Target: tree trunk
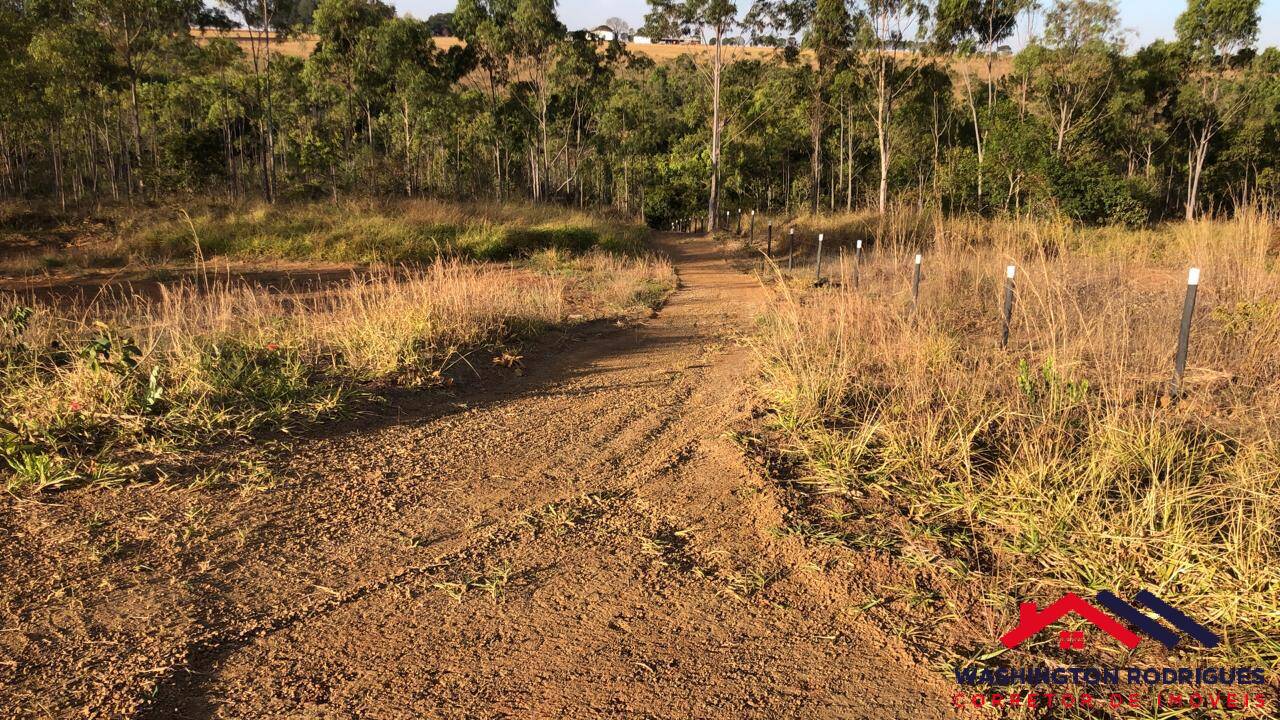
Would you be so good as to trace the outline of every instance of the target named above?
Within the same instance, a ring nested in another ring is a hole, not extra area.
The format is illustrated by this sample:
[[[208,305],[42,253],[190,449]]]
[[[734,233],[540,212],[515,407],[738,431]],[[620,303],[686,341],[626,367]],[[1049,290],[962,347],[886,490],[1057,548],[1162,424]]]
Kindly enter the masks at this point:
[[[818,212],[821,195],[821,169],[822,165],[821,150],[821,145],[824,123],[820,80],[815,79],[815,86],[812,101],[813,106],[811,114],[811,192],[812,197],[811,210],[816,216]]]
[[[411,198],[413,194],[412,159],[409,105],[407,99],[402,99],[403,128],[404,132],[405,151],[405,181],[406,195]]]
[[[271,62],[271,15],[269,14],[267,0],[261,0],[261,8],[264,37],[265,118],[264,139],[265,143],[264,154],[265,164],[266,198],[268,203],[274,203],[275,199],[274,186],[274,146],[272,88],[270,72]]]
[[[50,136],[51,140],[50,145],[52,166],[56,192],[59,198],[61,210],[66,211],[66,202],[62,169],[61,154],[60,147],[58,143],[56,131],[51,128]]]
[[[974,130],[977,159],[976,179],[977,183],[977,201],[978,205],[976,209],[980,212],[982,208],[983,192],[983,179],[984,140],[977,112],[977,107],[972,88],[969,75],[966,69],[964,75],[966,90],[966,97],[969,107]]]
[[[853,130],[853,102],[850,100],[846,112],[849,130],[846,134],[846,160],[847,164],[846,179],[846,199],[845,208],[846,212],[852,212],[852,203],[854,180],[854,161],[853,152],[854,146],[853,139],[854,135]]]
[[[708,201],[708,227],[713,233],[718,217],[718,203],[721,142],[721,129],[720,106],[721,99],[722,43],[723,28],[717,24],[715,36],[715,50],[713,56],[713,106],[710,181],[710,191]]]
[[[889,112],[885,74],[882,70],[878,85],[878,93],[876,122],[879,164],[879,180],[877,208],[879,213],[882,217],[887,212],[888,173],[889,169],[890,153],[888,132]]]
[[[1192,136],[1192,144],[1189,150],[1188,185],[1185,208],[1185,218],[1187,222],[1195,221],[1198,201],[1198,195],[1202,172],[1207,155],[1208,147],[1213,135],[1212,129],[1207,126],[1200,130],[1198,134]]]

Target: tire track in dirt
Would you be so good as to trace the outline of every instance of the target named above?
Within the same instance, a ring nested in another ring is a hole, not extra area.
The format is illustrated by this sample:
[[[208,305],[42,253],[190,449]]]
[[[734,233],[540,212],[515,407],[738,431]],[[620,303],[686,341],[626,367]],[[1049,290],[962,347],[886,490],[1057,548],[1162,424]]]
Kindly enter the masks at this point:
[[[292,442],[276,473],[290,480],[261,494],[217,494],[200,572],[185,579],[179,593],[159,575],[120,591],[118,614],[149,599],[146,621],[113,630],[112,645],[84,646],[76,681],[61,685],[30,675],[23,688],[97,715],[154,718],[308,717],[782,717],[949,718],[950,696],[943,677],[914,663],[902,645],[847,611],[861,599],[854,588],[832,583],[799,540],[778,533],[786,514],[771,488],[724,435],[751,415],[753,358],[733,339],[748,331],[767,294],[754,279],[733,270],[710,240],[666,234],[657,242],[675,261],[683,285],[656,319],[621,327],[595,326],[546,338],[530,351],[527,372],[442,393],[404,394],[373,417],[334,426]]]
[[[683,287],[657,320],[539,359],[530,370],[547,380],[525,395],[502,387],[459,415],[415,428],[394,427],[362,442],[405,449],[396,459],[424,469],[409,485],[450,486],[431,515],[400,519],[405,526],[437,529],[453,520],[473,529],[431,543],[432,548],[460,543],[469,571],[432,564],[431,578],[499,568],[515,577],[492,598],[466,589],[458,599],[404,575],[224,652],[195,657],[190,681],[162,688],[147,717],[260,715],[396,717],[559,716],[741,717],[746,716],[945,717],[949,711],[945,686],[872,628],[852,623],[838,611],[843,588],[827,588],[820,577],[805,576],[803,546],[774,537],[782,512],[723,433],[749,414],[751,357],[732,343],[764,301],[763,289],[722,262],[709,241],[667,237],[662,244],[677,263]],[[603,516],[592,522],[494,545],[476,536],[550,507],[562,508],[587,493],[612,493]],[[354,449],[343,439],[328,463]]]

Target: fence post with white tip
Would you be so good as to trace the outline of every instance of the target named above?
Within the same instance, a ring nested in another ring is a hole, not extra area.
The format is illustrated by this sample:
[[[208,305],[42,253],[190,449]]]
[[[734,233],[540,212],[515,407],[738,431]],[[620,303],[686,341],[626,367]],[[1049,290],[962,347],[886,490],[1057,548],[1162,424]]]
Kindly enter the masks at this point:
[[[912,292],[913,310],[918,309],[918,303],[919,289],[921,277],[922,254],[916,254],[914,260],[914,269],[912,287]]]
[[[753,208],[750,213],[749,224],[749,246],[754,246],[754,225],[756,212]]]
[[[788,270],[793,270],[793,263],[795,243],[795,230],[793,226],[789,231],[788,254],[788,259],[787,264]]]
[[[772,221],[769,221],[767,225],[767,243],[766,256],[772,256]]]
[[[1014,303],[1016,267],[1015,265],[1009,265],[1006,269],[1006,278],[1004,292],[1004,298],[1002,318],[1003,318],[1000,346],[1003,349],[1007,347],[1010,332],[1011,318]]]
[[[820,233],[818,236],[816,262],[815,284],[820,284],[822,281],[822,254],[824,235]]]
[[[860,239],[856,241],[853,279],[855,289],[860,288],[860,268],[862,253],[863,241]]]
[[[1175,360],[1175,370],[1170,389],[1170,398],[1175,401],[1179,399],[1183,378],[1185,373],[1191,327],[1194,312],[1201,272],[1199,268],[1191,268],[1188,275],[1187,286]]]

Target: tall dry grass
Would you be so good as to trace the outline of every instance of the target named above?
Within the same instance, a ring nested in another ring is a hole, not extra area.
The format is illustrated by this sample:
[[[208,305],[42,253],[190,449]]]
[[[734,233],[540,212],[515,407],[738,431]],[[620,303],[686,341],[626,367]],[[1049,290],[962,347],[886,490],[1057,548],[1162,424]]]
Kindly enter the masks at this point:
[[[765,368],[762,389],[803,472],[799,482],[825,510],[831,538],[848,529],[845,503],[872,496],[903,509],[903,522],[888,523],[898,553],[939,595],[936,609],[979,632],[987,649],[1016,621],[1018,600],[1052,601],[1067,591],[1085,594],[1107,589],[1126,597],[1147,587],[1225,636],[1225,644],[1206,657],[1275,667],[1280,660],[1280,358],[1280,281],[1273,254],[1280,230],[1275,217],[1260,212],[1231,222],[1206,222],[1135,233],[1115,229],[1074,232],[1060,226],[968,220],[937,227],[910,217],[892,219],[893,232],[864,258],[855,290],[851,254],[831,262],[835,288],[799,289],[813,268],[798,269],[781,288],[780,303],[766,319],[757,347]],[[1193,264],[1203,269],[1183,401],[1171,406],[1163,400],[1170,380],[1187,270]],[[1009,350],[998,348],[1002,286],[1007,264],[1018,266],[1016,308]],[[919,309],[912,310],[909,285],[914,253],[925,254]],[[1054,652],[1047,633],[1036,651]]]
[[[311,420],[341,410],[355,391],[372,383],[420,384],[446,381],[446,371],[474,354],[568,320],[613,315],[654,303],[675,285],[669,263],[653,258],[624,258],[598,253],[570,257],[550,250],[535,257],[536,270],[441,260],[417,269],[384,269],[319,294],[279,293],[237,282],[186,283],[163,289],[158,298],[107,297],[82,310],[6,299],[0,355],[0,444],[6,487],[12,491],[55,488],[84,483],[106,484],[137,479],[175,462],[185,450],[241,437],[257,429]]]

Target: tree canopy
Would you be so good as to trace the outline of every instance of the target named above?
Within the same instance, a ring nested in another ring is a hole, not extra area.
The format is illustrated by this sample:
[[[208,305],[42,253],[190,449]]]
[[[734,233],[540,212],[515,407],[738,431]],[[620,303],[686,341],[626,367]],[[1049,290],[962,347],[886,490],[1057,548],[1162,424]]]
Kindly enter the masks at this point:
[[[653,0],[643,33],[728,42],[740,28],[794,47],[747,58],[704,47],[661,63],[566,29],[550,0],[460,0],[455,11],[422,21],[401,16],[381,0],[228,0],[214,7],[189,0],[65,0],[0,4],[0,196],[72,204],[188,193],[278,199],[374,194],[507,198],[614,207],[657,223],[740,207],[799,212],[915,204],[954,212],[1054,214],[1089,223],[1139,223],[1243,208],[1280,194],[1280,50],[1256,48],[1259,0],[1190,0],[1177,22],[1177,39],[1126,48],[1114,0],[1059,0],[1043,5],[1044,30],[1008,61],[996,51],[1011,35],[1028,0],[762,0],[744,8],[724,0]],[[306,58],[279,53],[281,36],[305,26],[317,39]],[[191,26],[226,26],[231,20],[244,26],[237,41],[189,33]],[[433,38],[455,32],[466,43],[443,50]]]

